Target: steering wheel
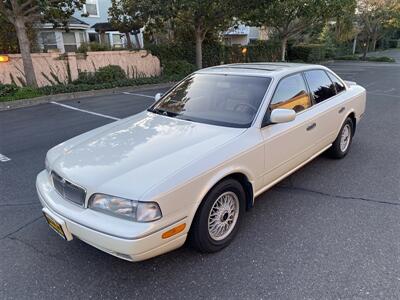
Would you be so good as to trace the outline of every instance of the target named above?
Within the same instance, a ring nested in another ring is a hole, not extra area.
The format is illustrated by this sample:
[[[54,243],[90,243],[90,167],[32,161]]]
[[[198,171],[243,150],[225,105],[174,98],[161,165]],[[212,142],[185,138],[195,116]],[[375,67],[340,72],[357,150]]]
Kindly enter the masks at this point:
[[[237,112],[239,107],[244,107],[249,108],[255,113],[257,112],[257,108],[252,105],[248,103],[241,103],[237,104],[234,108],[235,112],[236,110]]]

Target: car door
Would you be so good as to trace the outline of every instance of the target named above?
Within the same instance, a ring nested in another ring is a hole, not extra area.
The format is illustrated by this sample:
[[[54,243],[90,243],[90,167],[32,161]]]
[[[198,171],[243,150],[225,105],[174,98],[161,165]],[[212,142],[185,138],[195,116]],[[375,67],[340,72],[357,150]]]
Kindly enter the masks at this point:
[[[265,164],[264,183],[267,186],[282,177],[312,156],[315,150],[315,118],[311,110],[312,104],[302,73],[297,73],[284,78],[279,82],[273,95],[267,113],[277,108],[295,109],[296,113],[296,119],[290,122],[277,124],[271,124],[264,126],[261,130],[264,141]]]
[[[341,114],[345,112],[345,108],[343,106],[343,100],[341,95],[337,95],[337,88],[328,75],[324,70],[311,70],[304,72],[305,78],[310,90],[314,103],[312,110],[316,118],[316,125],[315,130],[317,151],[326,147],[336,138],[337,133],[340,128]]]

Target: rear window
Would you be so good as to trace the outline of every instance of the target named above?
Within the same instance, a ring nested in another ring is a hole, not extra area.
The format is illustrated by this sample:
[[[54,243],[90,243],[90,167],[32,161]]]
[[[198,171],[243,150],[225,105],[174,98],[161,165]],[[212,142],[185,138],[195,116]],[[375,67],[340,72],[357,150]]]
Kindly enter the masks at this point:
[[[319,103],[326,100],[335,95],[336,95],[336,91],[334,85],[326,73],[322,70],[313,70],[311,71],[306,71],[305,76],[309,86],[315,102]]]
[[[158,102],[149,109],[152,112],[172,117],[198,122],[216,125],[232,127],[250,127],[262,101],[271,80],[269,77],[257,77],[230,75],[202,74],[193,74],[180,83],[170,91]]]
[[[334,84],[336,89],[336,92],[339,93],[345,90],[345,86],[344,85],[338,77],[333,74],[329,72],[327,72],[327,73],[331,80]]]

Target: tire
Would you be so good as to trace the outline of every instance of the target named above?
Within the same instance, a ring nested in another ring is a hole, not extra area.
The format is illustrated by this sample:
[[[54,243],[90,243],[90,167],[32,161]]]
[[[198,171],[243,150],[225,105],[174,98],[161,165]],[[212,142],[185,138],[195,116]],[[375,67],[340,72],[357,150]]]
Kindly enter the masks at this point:
[[[343,124],[339,133],[337,137],[333,143],[329,151],[330,156],[334,158],[339,159],[345,157],[349,151],[354,133],[354,126],[353,122],[351,118],[347,118]],[[347,135],[347,140],[346,138]]]
[[[241,184],[237,181],[233,179],[227,179],[214,186],[203,200],[198,209],[194,218],[190,232],[189,238],[192,246],[197,250],[201,252],[211,253],[219,251],[229,245],[236,235],[245,211],[245,193]],[[236,209],[235,213],[232,213],[232,208]]]

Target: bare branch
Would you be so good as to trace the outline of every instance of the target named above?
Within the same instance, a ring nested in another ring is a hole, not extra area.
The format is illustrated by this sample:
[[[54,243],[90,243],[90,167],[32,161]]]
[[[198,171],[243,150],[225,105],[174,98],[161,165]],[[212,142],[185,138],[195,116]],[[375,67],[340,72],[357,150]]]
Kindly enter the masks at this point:
[[[1,14],[6,17],[9,22],[13,24],[14,24],[15,20],[12,11],[7,8],[4,2],[0,0],[0,14]]]
[[[34,0],[29,0],[27,1],[20,6],[21,11],[23,11],[28,7],[32,5]]]
[[[23,13],[24,16],[28,16],[34,13],[38,10],[39,10],[39,6],[38,5],[34,5],[36,6],[33,6],[24,12]]]

